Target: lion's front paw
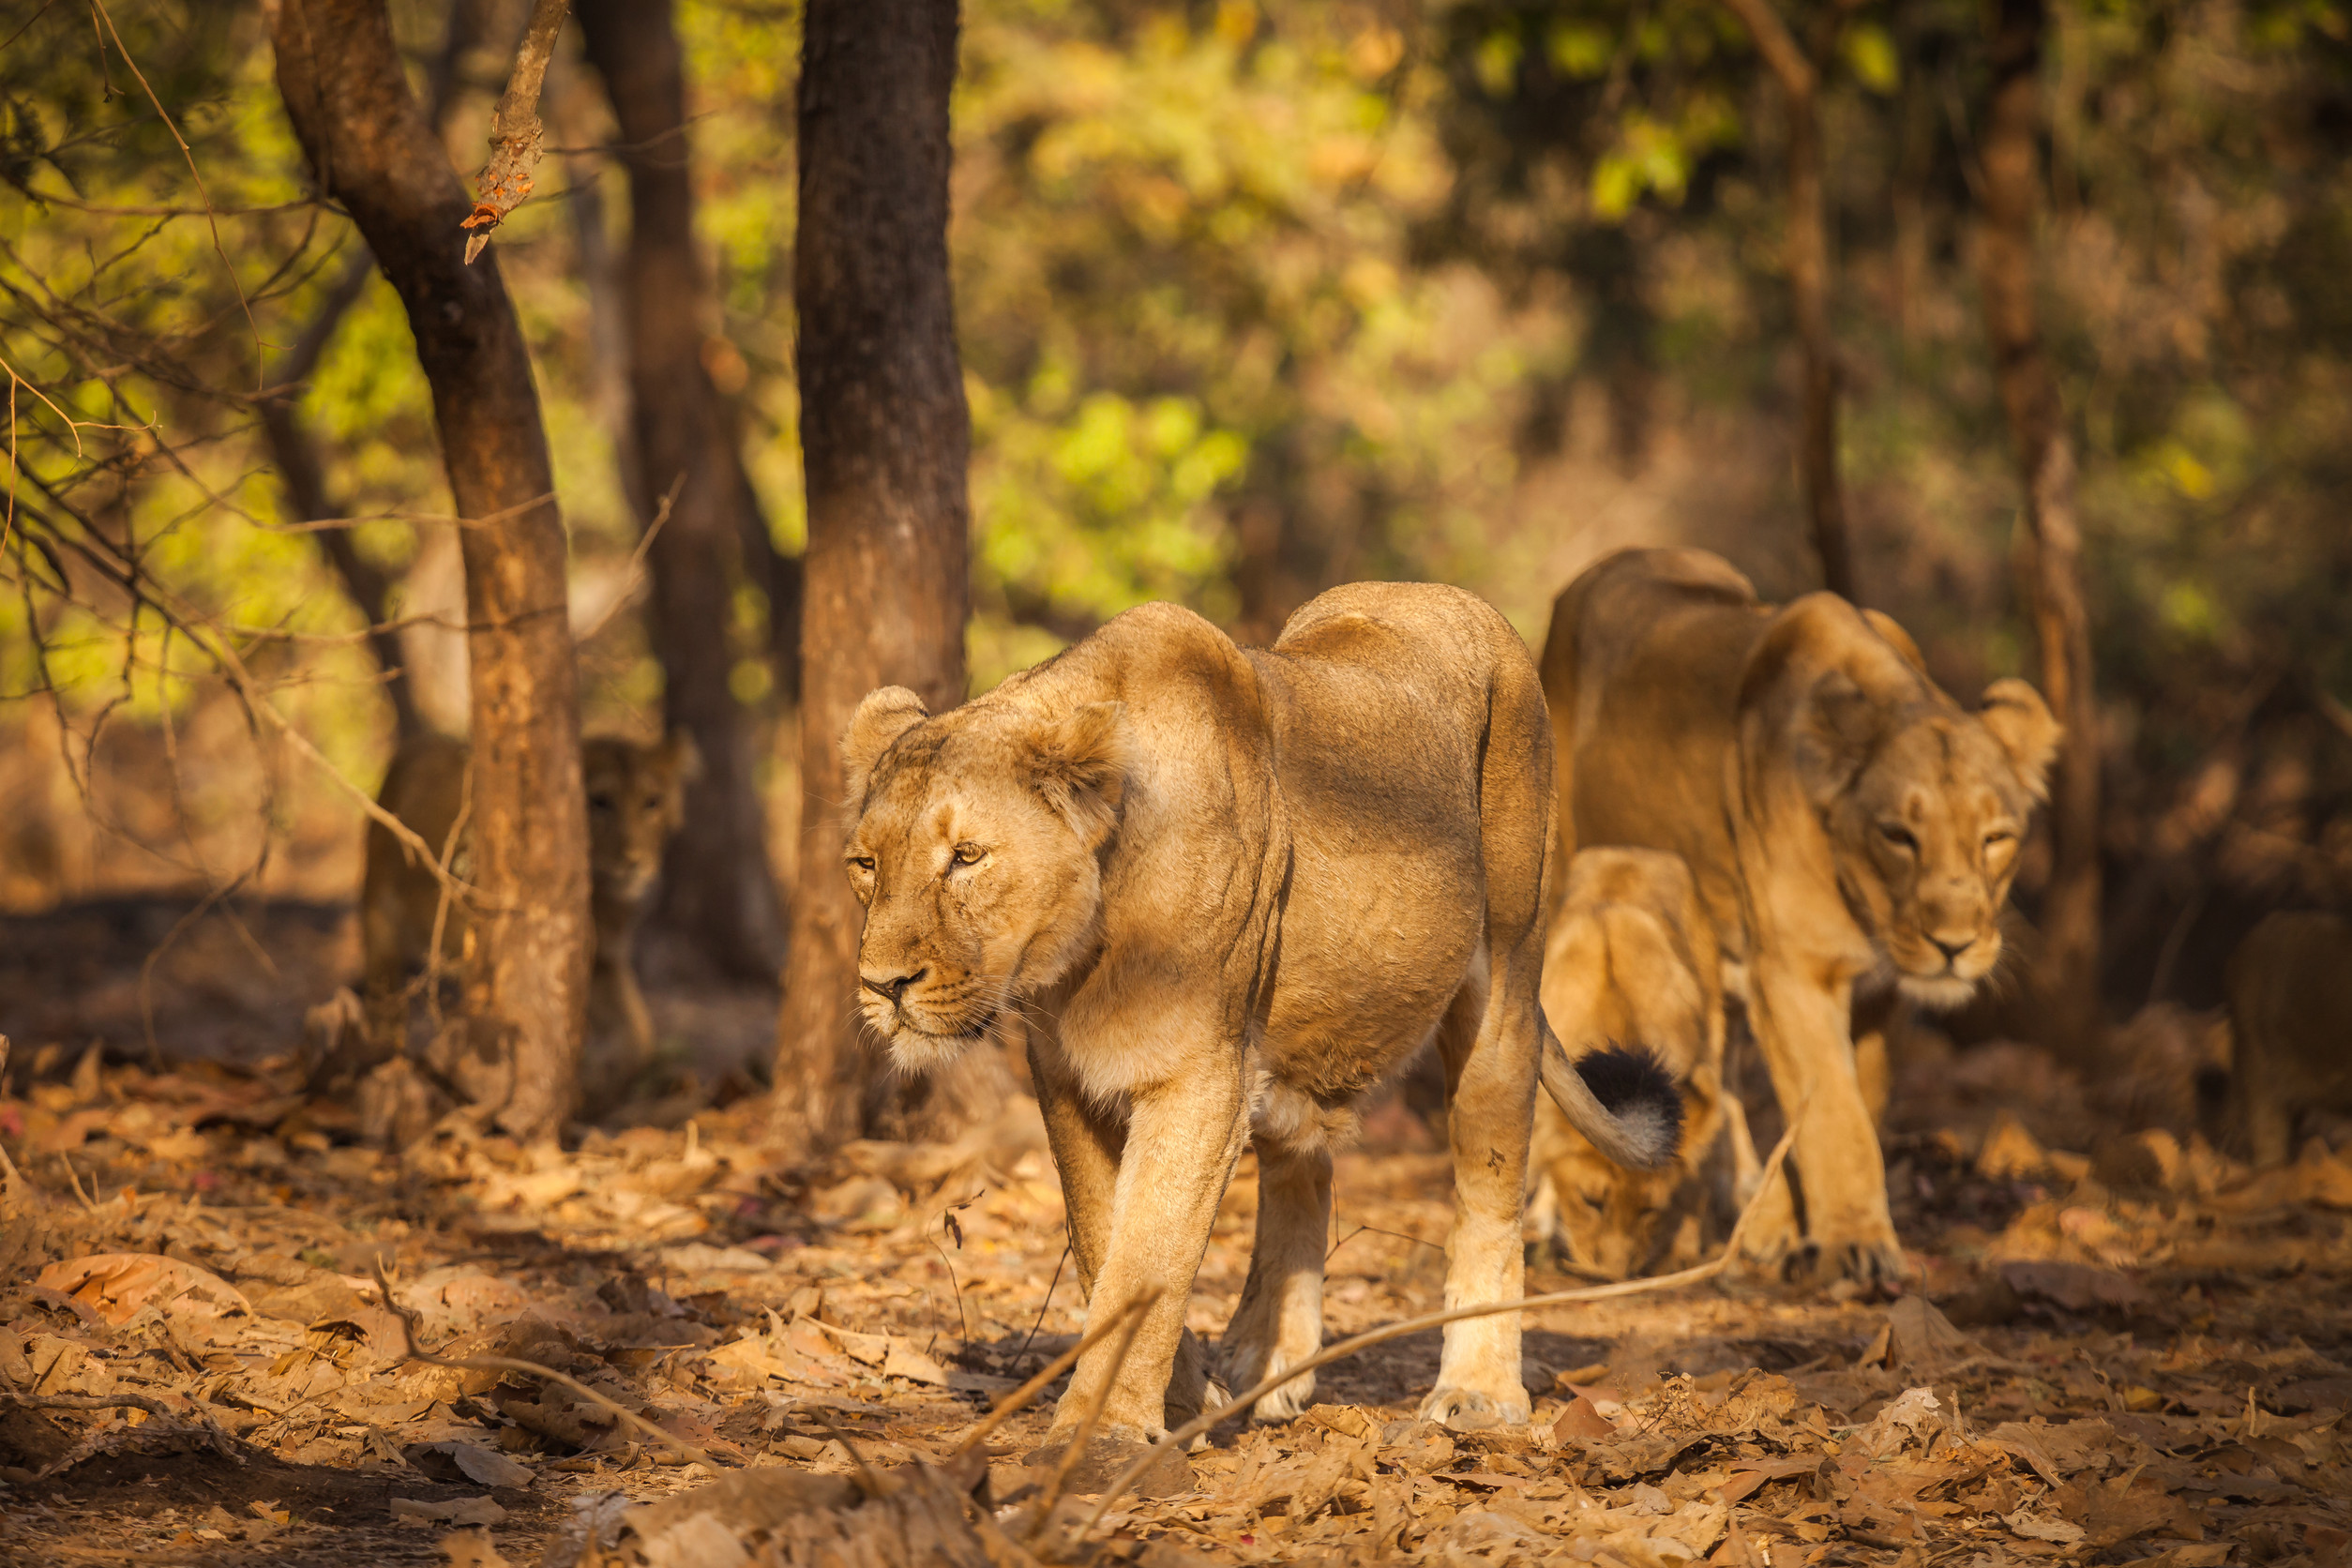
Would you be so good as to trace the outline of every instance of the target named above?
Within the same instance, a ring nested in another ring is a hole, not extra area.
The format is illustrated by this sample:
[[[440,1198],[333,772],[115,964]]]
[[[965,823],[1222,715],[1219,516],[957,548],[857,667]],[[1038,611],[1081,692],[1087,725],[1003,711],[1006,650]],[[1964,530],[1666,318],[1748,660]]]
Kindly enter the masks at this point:
[[[1425,1398],[1418,1412],[1420,1419],[1439,1422],[1455,1430],[1472,1431],[1508,1424],[1524,1425],[1530,1418],[1532,1407],[1523,1388],[1500,1395],[1485,1391],[1441,1385]]]
[[[1072,1466],[1064,1488],[1075,1495],[1099,1495],[1136,1460],[1168,1435],[1115,1425],[1091,1440]],[[1159,1454],[1136,1480],[1132,1490],[1143,1497],[1161,1498],[1192,1491],[1196,1485],[1189,1462],[1173,1447]],[[1076,1431],[1057,1430],[1049,1433],[1045,1443],[1022,1460],[1041,1478],[1052,1474],[1067,1455]]]
[[[1899,1296],[1915,1276],[1915,1270],[1892,1233],[1881,1236],[1814,1238],[1787,1256],[1783,1265],[1790,1280],[1808,1278],[1815,1284],[1833,1289],[1844,1283],[1864,1295]]]

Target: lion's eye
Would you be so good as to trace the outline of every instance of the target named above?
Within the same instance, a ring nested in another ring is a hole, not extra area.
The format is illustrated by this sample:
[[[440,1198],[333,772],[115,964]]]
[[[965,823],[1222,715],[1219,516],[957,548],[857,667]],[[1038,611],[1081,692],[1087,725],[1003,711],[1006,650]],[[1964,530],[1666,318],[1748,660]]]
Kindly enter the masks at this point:
[[[1983,847],[1987,855],[1996,855],[2014,845],[2017,836],[2009,830],[1997,830],[1984,835]]]
[[[1916,837],[1908,828],[1899,823],[1881,823],[1878,830],[1887,843],[1915,853],[1919,846]]]
[[[849,859],[850,866],[858,869],[869,872],[875,870],[876,861],[870,856],[853,856]]]
[[[976,864],[988,853],[985,847],[967,842],[957,844],[954,849],[952,859],[956,866],[969,866]]]

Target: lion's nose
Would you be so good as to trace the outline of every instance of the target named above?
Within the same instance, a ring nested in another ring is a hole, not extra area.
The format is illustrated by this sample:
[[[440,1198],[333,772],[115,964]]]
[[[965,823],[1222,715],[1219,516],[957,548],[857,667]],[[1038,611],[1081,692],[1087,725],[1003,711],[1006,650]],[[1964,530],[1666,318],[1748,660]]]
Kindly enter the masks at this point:
[[[896,1004],[899,1002],[905,990],[927,972],[927,969],[919,969],[912,972],[894,976],[881,977],[861,972],[861,982],[867,988]]]
[[[1930,937],[1931,942],[1946,957],[1948,964],[1956,963],[1961,955],[1972,945],[1973,937],[1965,938],[1957,942],[1951,942],[1938,937]]]

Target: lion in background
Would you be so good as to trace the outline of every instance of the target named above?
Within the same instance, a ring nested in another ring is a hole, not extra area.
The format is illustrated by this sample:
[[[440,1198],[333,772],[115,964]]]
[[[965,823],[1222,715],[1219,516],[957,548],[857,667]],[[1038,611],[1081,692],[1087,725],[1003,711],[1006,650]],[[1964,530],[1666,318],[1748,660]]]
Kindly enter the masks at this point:
[[[1916,646],[1893,621],[1821,592],[1772,608],[1723,559],[1701,550],[1649,550],[1614,553],[1582,574],[1558,596],[1541,664],[1560,772],[1558,831],[1562,860],[1591,844],[1670,851],[1686,863],[1720,951],[1726,989],[1741,995],[1783,1109],[1802,1120],[1793,1146],[1804,1237],[1786,1223],[1763,1249],[1787,1266],[1891,1289],[1910,1274],[1892,1227],[1879,1147],[1850,1032],[1856,983],[1886,976],[1906,998],[1935,1007],[1958,1006],[1994,970],[2004,949],[1999,923],[2031,809],[2042,797],[2060,731],[2039,695],[2022,680],[1994,681],[1974,711],[1964,710],[1927,677]]]
[[[654,1059],[654,1029],[634,969],[634,941],[670,839],[683,822],[685,787],[700,775],[700,760],[691,739],[680,733],[654,745],[600,735],[582,741],[582,776],[587,798],[595,955],[590,975],[581,1068],[582,1105],[593,1114],[616,1103]],[[371,821],[367,833],[366,867],[360,902],[366,1049],[373,1061],[396,1056],[405,1048],[415,977],[427,970],[438,924],[441,965],[453,969],[466,957],[470,927],[461,897],[444,898],[441,880],[382,824]],[[450,875],[460,883],[470,875],[463,816],[469,749],[462,741],[433,733],[412,740],[396,753],[380,792],[378,803],[449,862]]]
[[[1472,595],[1432,585],[1357,583],[1325,594],[1296,612],[1272,649],[1243,649],[1190,611],[1160,603],[1127,611],[1059,656],[937,716],[903,687],[870,693],[844,735],[847,870],[866,912],[858,956],[865,1019],[904,1068],[934,1068],[982,1043],[999,1013],[1017,1008],[1028,1021],[1032,1070],[1067,1206],[1071,1253],[1096,1328],[1137,1307],[1131,1346],[1108,1334],[1079,1359],[1045,1445],[1063,1452],[1098,1400],[1106,1445],[1088,1467],[1159,1437],[1203,1403],[1205,1369],[1184,1326],[1194,1278],[1235,1160],[1255,1142],[1259,1197],[1250,1270],[1223,1348],[1233,1390],[1300,1363],[1319,1349],[1334,1146],[1353,1133],[1357,1100],[1434,1035],[1448,1078],[1457,1211],[1448,1245],[1448,1303],[1508,1302],[1521,1294],[1524,1169],[1538,1077],[1572,1124],[1611,1156],[1643,1168],[1671,1159],[1680,1102],[1655,1068],[1620,1078],[1613,1108],[1595,1098],[1544,1025],[1537,996],[1552,786],[1551,741],[1534,666],[1509,623]],[[1467,1425],[1529,1418],[1516,1314],[1449,1324],[1425,1417]],[[1253,1413],[1280,1420],[1307,1407],[1312,1375],[1280,1383]]]
[[[1725,1022],[1718,948],[1688,867],[1674,854],[1648,850],[1599,846],[1580,851],[1569,865],[1560,912],[1550,925],[1541,993],[1545,1018],[1587,1078],[1610,1070],[1612,1054],[1633,1047],[1650,1051],[1673,1079],[1681,1097],[1683,1135],[1677,1160],[1651,1170],[1631,1170],[1606,1158],[1546,1101],[1537,1105],[1531,1149],[1530,1231],[1560,1244],[1581,1272],[1614,1280],[1654,1271],[1677,1244],[1683,1220],[1718,1225],[1753,1186],[1758,1167],[1742,1108],[1724,1085]]]
[[[2352,1115],[2352,920],[2325,912],[2280,912],[2266,916],[2235,950],[2224,968],[2232,1036],[2232,1065],[2224,1106],[2224,1139],[2230,1149],[2258,1168],[2283,1165],[2292,1157],[2299,1121],[2307,1113]]]

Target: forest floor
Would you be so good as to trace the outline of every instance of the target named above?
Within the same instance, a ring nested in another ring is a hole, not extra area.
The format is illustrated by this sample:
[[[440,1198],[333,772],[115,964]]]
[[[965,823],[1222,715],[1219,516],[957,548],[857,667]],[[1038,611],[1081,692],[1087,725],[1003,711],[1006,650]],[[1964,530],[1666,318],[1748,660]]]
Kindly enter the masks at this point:
[[[1038,1511],[1045,1477],[1021,1463],[1045,1432],[1050,1404],[1033,1405],[956,1458],[988,1409],[1073,1341],[1080,1324],[1052,1169],[1029,1105],[955,1148],[856,1143],[820,1166],[780,1164],[761,1144],[757,1099],[699,1113],[684,1125],[589,1133],[561,1155],[452,1132],[391,1154],[357,1145],[348,1109],[304,1097],[290,1060],[251,1048],[231,1063],[39,1048],[22,1035],[0,1104],[0,1144],[11,1156],[0,1231],[0,1562],[116,1564],[635,1563],[693,1568],[819,1560],[872,1562],[1309,1562],[1889,1564],[2352,1564],[2352,1150],[2255,1175],[2163,1132],[2082,1131],[2073,1153],[2015,1119],[1976,1114],[1996,1086],[1945,1063],[1890,1138],[1891,1184],[1921,1288],[1893,1304],[1733,1281],[1530,1314],[1525,1345],[1532,1425],[1456,1434],[1412,1419],[1438,1364],[1435,1331],[1395,1340],[1324,1369],[1309,1413],[1285,1425],[1220,1427],[1173,1496],[1118,1496],[1079,1545],[1089,1501]],[[1325,1310],[1332,1340],[1440,1305],[1448,1164],[1408,1133],[1340,1161]],[[1257,1190],[1247,1160],[1224,1202],[1190,1319],[1213,1335],[1240,1290]],[[451,1362],[500,1356],[562,1371],[647,1425],[532,1371],[405,1360],[412,1346]],[[2065,1076],[2011,1051],[2002,1080],[2064,1106]],[[1530,1291],[1576,1284],[1539,1267]]]

